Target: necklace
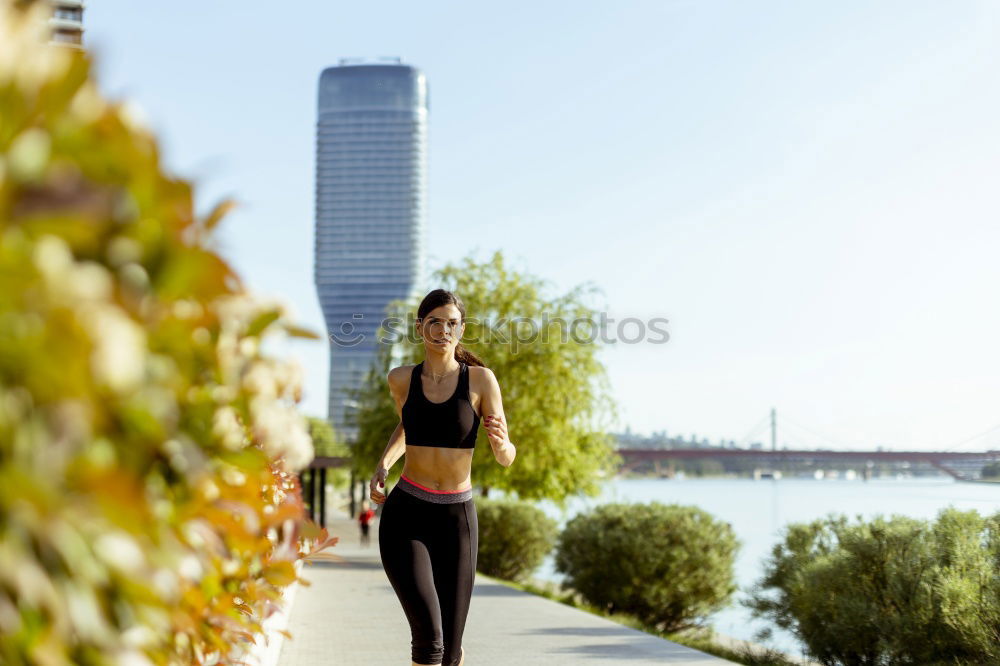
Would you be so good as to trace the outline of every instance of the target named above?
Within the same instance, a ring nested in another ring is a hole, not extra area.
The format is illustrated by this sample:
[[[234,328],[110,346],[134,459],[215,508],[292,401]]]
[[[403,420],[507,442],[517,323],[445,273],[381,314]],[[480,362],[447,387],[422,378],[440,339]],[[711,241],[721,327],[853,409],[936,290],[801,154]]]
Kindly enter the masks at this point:
[[[440,375],[441,380],[442,379],[446,376],[450,376],[448,375],[453,374],[458,370],[461,370],[461,366],[460,364],[456,371],[447,372]],[[434,378],[439,376],[438,374],[433,372],[429,371],[429,374]]]

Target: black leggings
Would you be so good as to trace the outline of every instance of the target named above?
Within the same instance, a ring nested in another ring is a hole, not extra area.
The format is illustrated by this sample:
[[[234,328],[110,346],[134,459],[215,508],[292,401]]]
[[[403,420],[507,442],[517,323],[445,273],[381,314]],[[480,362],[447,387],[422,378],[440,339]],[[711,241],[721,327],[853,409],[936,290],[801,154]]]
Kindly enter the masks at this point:
[[[379,526],[379,548],[384,569],[404,609],[411,631],[411,659],[418,664],[442,664],[446,666],[457,666],[461,657],[461,645],[474,583],[478,545],[478,519],[473,498],[453,503],[438,503],[420,498],[403,490],[404,479],[392,489],[383,505]]]

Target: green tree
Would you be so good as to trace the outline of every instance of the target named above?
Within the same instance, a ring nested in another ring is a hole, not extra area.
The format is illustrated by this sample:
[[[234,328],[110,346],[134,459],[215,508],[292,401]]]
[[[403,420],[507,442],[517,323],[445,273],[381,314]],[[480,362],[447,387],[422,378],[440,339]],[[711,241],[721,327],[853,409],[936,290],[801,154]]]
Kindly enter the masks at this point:
[[[546,281],[508,267],[500,251],[482,264],[469,258],[434,272],[431,283],[459,294],[467,309],[466,329],[461,343],[490,366],[500,382],[510,438],[518,450],[516,461],[507,469],[496,463],[484,428],[480,430],[472,466],[472,481],[486,493],[493,487],[527,500],[547,498],[564,507],[567,498],[580,493],[595,497],[600,491],[599,479],[615,471],[621,458],[615,453],[610,429],[618,415],[610,393],[605,367],[598,359],[599,344],[594,330],[600,314],[585,303],[585,296],[597,289],[583,284],[562,295],[548,296]],[[398,421],[385,378],[391,366],[390,348],[396,348],[404,365],[420,362],[424,350],[412,327],[421,294],[411,302],[394,301],[386,310],[391,322],[405,322],[405,331],[395,323],[384,328],[384,346],[366,384],[358,394],[360,438],[354,450],[356,468],[361,478],[368,480]]]
[[[327,419],[309,415],[306,419],[309,433],[316,457],[340,457],[350,459],[350,449]],[[346,489],[349,483],[350,475],[348,466],[330,467],[327,474],[327,482],[335,488]]]
[[[339,456],[348,454],[349,450],[337,435],[333,427],[327,419],[314,416],[307,416],[306,419],[310,436],[313,442],[313,446],[316,456]]]

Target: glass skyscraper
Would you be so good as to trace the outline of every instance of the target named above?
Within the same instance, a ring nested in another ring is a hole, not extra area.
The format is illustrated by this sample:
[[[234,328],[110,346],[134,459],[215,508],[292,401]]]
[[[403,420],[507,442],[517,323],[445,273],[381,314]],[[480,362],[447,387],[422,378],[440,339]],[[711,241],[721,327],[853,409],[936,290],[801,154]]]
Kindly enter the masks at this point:
[[[426,198],[428,88],[425,76],[415,67],[397,63],[350,64],[343,59],[340,65],[322,70],[319,82],[316,155],[315,256],[314,277],[327,328],[330,350],[328,415],[335,429],[351,442],[358,434],[348,420],[355,407],[344,389],[359,387],[376,355],[376,333],[390,300],[410,298],[424,282],[424,233]]]

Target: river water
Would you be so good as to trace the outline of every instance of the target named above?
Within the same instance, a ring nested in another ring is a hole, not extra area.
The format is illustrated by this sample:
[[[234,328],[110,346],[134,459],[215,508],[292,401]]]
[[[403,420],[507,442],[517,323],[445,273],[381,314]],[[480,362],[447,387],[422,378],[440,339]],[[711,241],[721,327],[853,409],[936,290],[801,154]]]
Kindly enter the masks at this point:
[[[946,477],[877,478],[870,480],[787,478],[779,479],[692,478],[678,479],[614,479],[607,482],[600,497],[571,500],[564,512],[547,500],[537,504],[546,514],[558,521],[560,529],[577,513],[607,502],[650,502],[675,503],[696,506],[731,524],[742,544],[735,562],[736,581],[740,588],[732,605],[712,616],[712,623],[719,632],[747,640],[755,641],[754,632],[770,623],[750,618],[750,611],[735,603],[736,599],[745,598],[749,587],[762,576],[762,564],[779,538],[779,531],[789,523],[810,521],[832,512],[845,514],[853,520],[858,513],[865,518],[898,514],[919,518],[934,518],[940,509],[950,505],[963,510],[974,509],[985,515],[1000,510],[1000,484],[961,483]],[[802,656],[801,646],[792,635],[772,626],[774,634],[770,639],[758,642],[797,656]],[[554,570],[554,557],[549,555],[534,575],[545,580],[560,581],[563,576]]]

